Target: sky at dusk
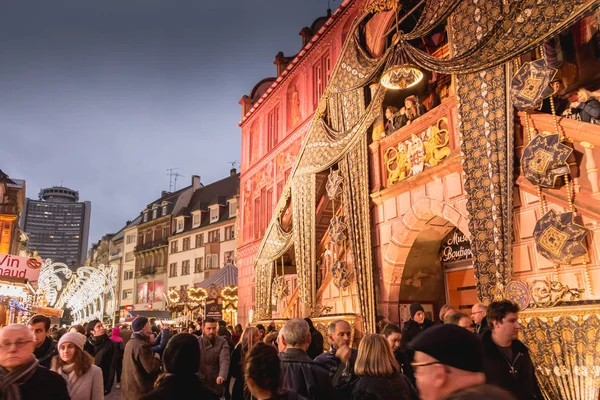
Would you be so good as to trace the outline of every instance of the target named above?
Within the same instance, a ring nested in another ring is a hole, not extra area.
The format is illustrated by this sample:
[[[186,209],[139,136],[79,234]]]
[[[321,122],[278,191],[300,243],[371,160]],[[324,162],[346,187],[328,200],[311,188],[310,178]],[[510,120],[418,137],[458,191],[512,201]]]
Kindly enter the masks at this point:
[[[168,168],[180,168],[179,188],[189,184],[192,174],[200,175],[204,184],[226,177],[231,166],[228,162],[240,160],[240,129],[241,109],[237,101],[260,80],[275,74],[274,57],[279,50],[286,55],[296,54],[301,46],[300,29],[326,13],[328,0],[2,0],[0,4],[0,168],[11,177],[26,180],[28,197],[36,199],[40,189],[60,184],[79,191],[80,199],[92,201],[90,245],[106,233],[114,233],[169,187]],[[341,2],[337,0],[330,3],[334,10]]]

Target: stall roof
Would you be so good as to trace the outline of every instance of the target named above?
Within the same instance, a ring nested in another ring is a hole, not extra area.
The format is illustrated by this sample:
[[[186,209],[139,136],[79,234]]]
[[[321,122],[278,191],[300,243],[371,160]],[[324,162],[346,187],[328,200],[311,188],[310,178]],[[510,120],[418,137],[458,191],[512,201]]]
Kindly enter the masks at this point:
[[[238,268],[231,264],[226,265],[212,276],[205,280],[200,283],[199,286],[200,287],[207,289],[213,284],[220,289],[229,286],[237,286],[238,282]]]
[[[167,311],[157,310],[143,310],[137,311],[133,310],[127,313],[131,315],[131,320],[138,316],[149,318],[164,319],[169,319],[173,318],[171,313]],[[127,319],[130,320],[129,316]]]

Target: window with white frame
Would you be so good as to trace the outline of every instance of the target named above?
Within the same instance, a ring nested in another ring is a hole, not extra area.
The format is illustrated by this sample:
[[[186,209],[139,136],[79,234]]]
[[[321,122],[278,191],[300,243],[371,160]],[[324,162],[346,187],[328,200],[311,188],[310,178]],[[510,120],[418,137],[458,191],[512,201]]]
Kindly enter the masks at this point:
[[[162,216],[166,216],[167,215],[168,207],[168,203],[164,202],[162,204]]]
[[[148,212],[146,211],[144,211],[143,220],[143,222],[147,222],[148,220]]]
[[[204,258],[206,259],[205,263],[206,267],[206,269],[215,269],[219,268],[218,261],[218,254],[209,254]]]
[[[156,206],[155,208],[154,206],[152,214],[152,218],[155,219],[157,218],[157,214],[158,210]]]
[[[171,263],[169,266],[169,277],[176,277],[177,275],[177,263]]]
[[[125,262],[129,262],[134,260],[135,258],[134,252],[127,252],[125,255]]]
[[[128,244],[134,243],[136,239],[136,234],[134,233],[132,234],[127,235],[126,242]]]
[[[186,260],[182,262],[182,271],[181,275],[189,275],[190,273],[190,260]]]
[[[134,272],[133,270],[129,270],[124,272],[124,280],[128,280],[133,279]]]
[[[204,245],[204,236],[201,232],[201,234],[197,234],[195,237],[195,247],[200,247]]]
[[[178,217],[176,221],[176,232],[182,232],[184,229],[184,218],[182,217]]]
[[[200,212],[198,211],[199,212],[194,212],[192,215],[192,227],[195,228],[199,226],[200,224]]]
[[[229,205],[229,217],[232,218],[236,216],[237,208],[237,200],[233,199],[234,200],[230,200]]]
[[[195,258],[194,269],[194,274],[199,273],[203,271],[203,265],[204,259],[200,257],[201,258]]]
[[[228,251],[224,253],[224,264],[234,263],[234,251]]]
[[[122,298],[123,300],[127,299],[132,298],[132,289],[125,289],[124,291],[123,289]]]
[[[171,253],[177,253],[178,251],[178,240],[173,240],[175,241],[171,242]]]
[[[217,229],[208,232],[208,242],[210,243],[215,242],[219,242],[220,240],[220,231],[221,230]]]
[[[234,226],[229,226],[224,228],[224,240],[226,241],[235,239],[235,231]]]
[[[191,246],[191,237],[187,237],[182,240],[183,246],[183,251],[189,250]]]
[[[217,204],[216,206],[212,206],[210,209],[210,223],[218,222],[219,218],[219,207]]]

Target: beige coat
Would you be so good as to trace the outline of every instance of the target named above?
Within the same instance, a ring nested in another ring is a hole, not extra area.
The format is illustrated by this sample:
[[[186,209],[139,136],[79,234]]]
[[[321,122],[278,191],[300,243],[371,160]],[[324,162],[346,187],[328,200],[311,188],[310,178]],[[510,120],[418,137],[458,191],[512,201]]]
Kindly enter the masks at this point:
[[[226,340],[222,337],[216,336],[213,344],[202,336],[199,337],[200,349],[200,377],[205,386],[206,386],[219,395],[223,394],[223,385],[217,385],[216,380],[219,376],[227,379],[228,375],[230,362],[230,355],[229,346]]]
[[[123,356],[121,400],[137,400],[143,395],[153,390],[153,385],[158,375],[160,363],[153,355],[150,344],[146,338],[138,333],[134,333],[125,347]]]
[[[68,379],[60,371],[56,371],[67,380],[67,386],[71,400],[104,400],[104,387],[102,369],[95,365],[91,365],[91,368],[83,375],[76,378],[73,382],[69,384]]]

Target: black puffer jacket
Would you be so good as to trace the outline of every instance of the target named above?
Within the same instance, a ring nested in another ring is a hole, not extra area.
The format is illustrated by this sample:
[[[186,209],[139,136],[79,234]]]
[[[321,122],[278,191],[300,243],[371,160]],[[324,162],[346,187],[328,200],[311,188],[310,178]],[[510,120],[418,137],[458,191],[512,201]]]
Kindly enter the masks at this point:
[[[112,341],[107,335],[105,335],[98,337],[90,336],[84,346],[84,350],[94,357],[94,364],[102,369],[105,395],[111,391],[115,378],[115,374],[117,362],[121,355],[118,343]]]
[[[512,365],[509,361],[500,351],[495,343],[492,339],[492,330],[487,330],[482,337],[485,352],[484,357],[484,366],[487,384],[496,385],[509,391],[515,395],[518,400],[542,400],[543,398],[536,379],[534,366],[527,347],[517,339],[512,342],[513,360]]]
[[[325,366],[319,362],[310,359],[304,350],[293,348],[288,348],[285,353],[280,354],[281,365],[284,379],[284,388],[290,391],[296,392],[300,395],[305,397],[309,400],[335,400],[336,396],[331,383],[333,377]]]
[[[431,320],[425,319],[423,324],[419,324],[411,318],[410,320],[406,322],[402,330],[401,345],[401,349],[405,350],[410,342],[414,339],[423,331],[435,325]]]
[[[40,365],[47,368],[51,368],[51,362],[53,357],[58,354],[57,344],[52,338],[48,336],[40,347],[34,350],[34,355],[38,361]]]
[[[418,400],[419,398],[417,391],[407,377],[399,373],[387,377],[365,376],[360,377],[354,387],[351,399],[354,400]]]

